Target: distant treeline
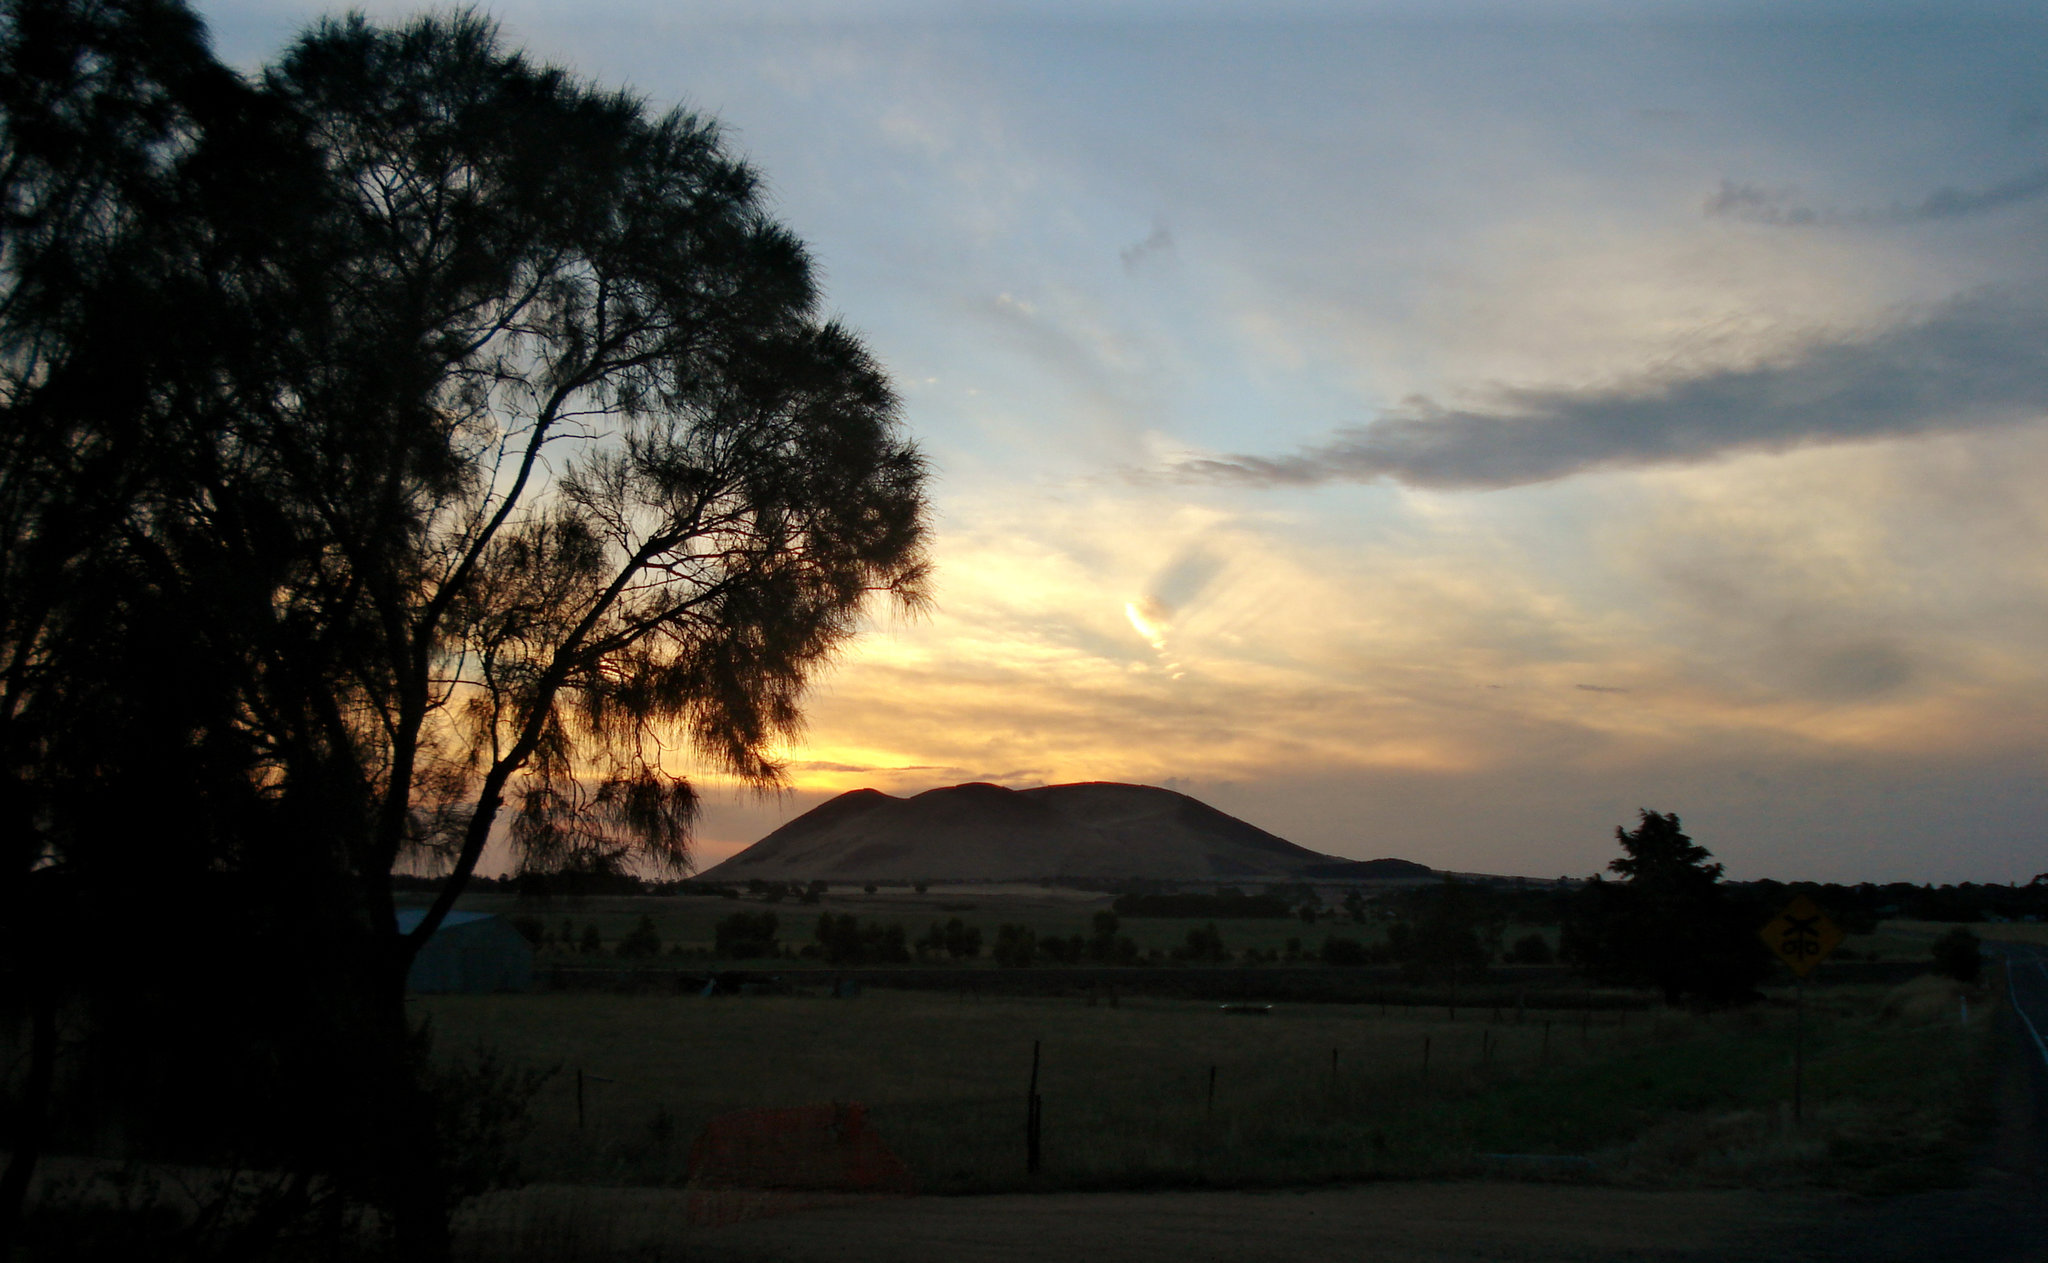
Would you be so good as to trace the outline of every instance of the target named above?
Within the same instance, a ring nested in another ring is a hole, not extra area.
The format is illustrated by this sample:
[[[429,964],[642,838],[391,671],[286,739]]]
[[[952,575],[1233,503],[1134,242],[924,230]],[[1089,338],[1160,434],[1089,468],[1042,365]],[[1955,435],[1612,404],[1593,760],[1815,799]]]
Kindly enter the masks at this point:
[[[2048,922],[2048,872],[2024,884],[1961,883],[1956,885],[1785,883],[1769,880],[1723,883],[1730,896],[1768,916],[1796,894],[1807,895],[1850,932],[1867,933],[1881,920],[1894,919],[1963,923],[2034,918]],[[1296,915],[1303,904],[1319,902],[1307,885],[1271,886],[1258,895],[1227,887],[1212,894],[1131,892],[1119,896],[1112,905],[1117,915],[1136,918],[1278,919]],[[598,896],[681,895],[735,898],[743,893],[736,885],[687,879],[652,881],[620,873],[559,872],[471,878],[469,891],[514,894],[527,899]],[[1467,896],[1483,907],[1485,919],[1526,924],[1558,924],[1566,917],[1577,886],[1544,882],[1472,881],[1457,883]],[[1387,891],[1368,902],[1383,918],[1408,919],[1423,913],[1442,894],[1442,883]],[[760,882],[747,882],[746,895],[775,902],[787,898],[810,904],[829,888],[823,882]],[[396,891],[432,892],[440,889],[440,878],[398,875],[392,879]]]
[[[1957,885],[1786,883],[1770,880],[1722,883],[1723,890],[1762,923],[1796,895],[1808,896],[1849,933],[1870,933],[1880,921],[1896,919],[1963,923],[2034,918],[2048,922],[2048,873],[2022,885],[1964,883]],[[1478,909],[1482,920],[1542,925],[1560,925],[1569,915],[1584,884],[1476,882],[1457,884],[1461,891]],[[1372,904],[1384,916],[1408,920],[1425,914],[1444,895],[1444,884],[1412,887],[1383,895]]]

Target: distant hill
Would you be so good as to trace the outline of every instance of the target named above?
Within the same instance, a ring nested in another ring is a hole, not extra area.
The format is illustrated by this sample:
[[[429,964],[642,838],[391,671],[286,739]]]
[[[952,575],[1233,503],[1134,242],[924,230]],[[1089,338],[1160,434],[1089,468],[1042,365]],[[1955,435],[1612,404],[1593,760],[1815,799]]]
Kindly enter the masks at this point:
[[[700,876],[709,881],[1037,881],[1059,879],[1117,882],[1131,879],[1190,882],[1427,879],[1430,868],[1404,860],[1349,861],[1303,848],[1177,792],[1149,786],[1093,782],[1015,790],[980,782],[932,790],[903,800],[868,788],[842,794],[790,822]]]

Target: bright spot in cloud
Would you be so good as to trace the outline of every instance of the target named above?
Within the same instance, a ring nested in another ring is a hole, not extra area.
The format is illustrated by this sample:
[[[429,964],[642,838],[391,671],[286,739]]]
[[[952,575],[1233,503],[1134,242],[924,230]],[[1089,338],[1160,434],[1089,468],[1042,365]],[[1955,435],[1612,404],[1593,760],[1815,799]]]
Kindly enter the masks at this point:
[[[1125,613],[1133,628],[1157,651],[1164,652],[1166,626],[1157,602],[1148,597],[1142,606],[1138,603],[1125,603]]]

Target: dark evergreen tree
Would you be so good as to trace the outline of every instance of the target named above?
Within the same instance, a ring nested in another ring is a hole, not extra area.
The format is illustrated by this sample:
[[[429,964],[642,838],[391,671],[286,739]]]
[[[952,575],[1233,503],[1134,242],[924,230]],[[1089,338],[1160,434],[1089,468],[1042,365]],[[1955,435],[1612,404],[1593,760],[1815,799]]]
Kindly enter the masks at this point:
[[[1709,1004],[1742,1003],[1757,998],[1756,987],[1768,974],[1772,960],[1757,933],[1759,918],[1720,887],[1723,867],[1682,831],[1678,816],[1643,810],[1636,830],[1615,829],[1623,854],[1608,865],[1620,881],[1594,879],[1578,891],[1563,926],[1561,952],[1564,959],[1600,982],[1657,987],[1671,1004],[1686,1000]]]

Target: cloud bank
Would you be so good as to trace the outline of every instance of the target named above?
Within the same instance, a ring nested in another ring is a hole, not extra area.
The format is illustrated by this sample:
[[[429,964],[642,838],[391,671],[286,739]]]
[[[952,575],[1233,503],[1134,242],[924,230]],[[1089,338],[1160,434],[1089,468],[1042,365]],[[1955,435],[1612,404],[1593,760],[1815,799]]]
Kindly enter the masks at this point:
[[[1954,299],[1923,320],[1896,326],[1864,340],[1822,343],[1780,362],[1598,389],[1512,389],[1500,393],[1490,407],[1448,408],[1418,398],[1364,426],[1342,429],[1331,441],[1288,456],[1233,455],[1187,459],[1170,466],[1169,477],[1188,482],[1218,482],[1267,488],[1387,480],[1424,488],[1483,489],[1542,483],[1597,469],[1697,463],[1726,454],[1993,428],[2048,416],[2048,305],[2010,293],[1986,292]]]
[[[1703,209],[1707,216],[1778,226],[1796,227],[1849,224],[1912,224],[1956,219],[1994,211],[2048,194],[2048,167],[2043,167],[1975,191],[1942,186],[1915,204],[1894,203],[1887,207],[1840,211],[1818,209],[1794,202],[1792,190],[1772,190],[1724,179],[1718,191],[1706,198]]]

